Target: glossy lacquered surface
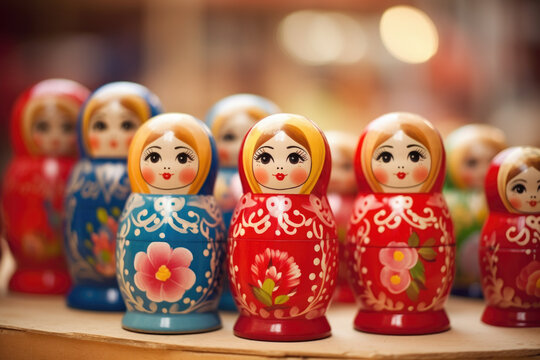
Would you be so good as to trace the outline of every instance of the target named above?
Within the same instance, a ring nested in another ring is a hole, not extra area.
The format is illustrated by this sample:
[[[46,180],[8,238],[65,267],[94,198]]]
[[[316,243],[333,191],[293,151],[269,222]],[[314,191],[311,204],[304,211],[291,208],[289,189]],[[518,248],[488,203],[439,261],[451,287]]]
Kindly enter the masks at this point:
[[[9,247],[15,258],[17,267],[9,283],[10,289],[18,292],[44,294],[63,294],[69,289],[70,281],[64,258],[62,246],[62,221],[64,214],[63,197],[69,173],[76,160],[75,123],[79,108],[88,95],[88,90],[76,82],[60,79],[52,79],[40,82],[21,95],[14,106],[11,122],[11,136],[14,154],[4,174],[2,196],[3,217],[5,234]]]

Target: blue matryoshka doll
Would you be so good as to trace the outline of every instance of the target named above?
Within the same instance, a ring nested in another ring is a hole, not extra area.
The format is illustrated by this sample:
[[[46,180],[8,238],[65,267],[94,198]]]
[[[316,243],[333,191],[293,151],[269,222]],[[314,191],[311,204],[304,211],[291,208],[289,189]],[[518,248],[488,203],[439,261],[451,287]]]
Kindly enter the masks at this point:
[[[225,225],[228,230],[236,204],[243,194],[240,179],[238,175],[238,157],[244,136],[253,125],[263,118],[280,111],[277,105],[265,98],[251,94],[236,94],[224,98],[213,105],[206,117],[206,122],[215,138],[218,151],[220,168],[218,172],[214,194],[222,211]],[[224,285],[224,291],[219,304],[221,310],[235,311],[236,307],[226,281]]]
[[[210,331],[221,327],[221,322],[217,312],[226,255],[226,243],[225,228],[213,191],[218,164],[217,153],[213,137],[205,124],[187,114],[170,113],[153,117],[138,130],[131,145],[128,160],[128,169],[132,190],[121,217],[117,241],[116,262],[118,283],[128,311],[123,317],[122,326],[128,330],[153,333],[186,333]]]
[[[126,200],[130,193],[130,189],[126,166],[126,159],[130,143],[138,127],[148,119],[162,111],[159,99],[146,88],[138,84],[126,82],[115,82],[100,87],[89,98],[79,114],[78,125],[79,147],[81,158],[72,171],[68,184],[65,200],[65,248],[70,272],[74,285],[67,297],[68,306],[82,309],[108,311],[121,311],[125,308],[118,289],[115,274],[115,258],[114,254],[119,217]]]

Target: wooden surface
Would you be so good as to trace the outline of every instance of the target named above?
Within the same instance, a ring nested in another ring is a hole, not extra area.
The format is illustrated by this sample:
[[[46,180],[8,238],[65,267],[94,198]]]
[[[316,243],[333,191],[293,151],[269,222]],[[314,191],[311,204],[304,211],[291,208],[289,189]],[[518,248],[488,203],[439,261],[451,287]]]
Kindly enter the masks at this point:
[[[377,359],[396,358],[405,359],[438,358],[445,359],[461,357],[476,358],[525,358],[540,357],[540,328],[519,329],[494,327],[483,324],[479,319],[483,306],[481,301],[451,298],[447,307],[453,328],[445,333],[420,336],[387,336],[367,334],[353,330],[352,323],[355,313],[354,306],[332,305],[328,315],[333,331],[333,337],[317,341],[290,343],[278,343],[251,341],[238,338],[233,335],[232,330],[236,315],[232,313],[222,313],[223,329],[208,333],[189,335],[146,335],[123,330],[120,325],[122,313],[99,313],[68,309],[61,297],[36,297],[11,294],[0,298],[0,359],[113,359],[117,360],[124,359],[263,359],[297,358],[308,359]]]

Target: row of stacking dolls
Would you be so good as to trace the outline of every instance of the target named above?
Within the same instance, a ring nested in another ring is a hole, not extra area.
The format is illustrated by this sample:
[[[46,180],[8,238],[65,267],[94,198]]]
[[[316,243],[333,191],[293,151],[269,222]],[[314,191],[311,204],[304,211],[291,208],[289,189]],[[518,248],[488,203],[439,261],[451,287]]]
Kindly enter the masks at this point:
[[[7,239],[19,265],[9,285],[15,291],[42,293],[65,293],[71,284],[60,256],[64,247],[73,283],[67,299],[70,307],[93,310],[125,310],[122,326],[135,332],[178,333],[207,331],[221,327],[216,307],[227,270],[233,299],[241,314],[233,329],[238,336],[264,340],[307,340],[328,336],[331,329],[324,315],[337,282],[337,269],[343,263],[360,307],[353,326],[358,330],[390,334],[418,334],[447,330],[450,324],[443,308],[453,281],[456,252],[452,220],[441,191],[445,177],[445,152],[439,134],[428,121],[414,114],[392,113],[375,120],[362,132],[353,161],[347,160],[347,148],[357,141],[330,135],[331,145],[335,143],[332,187],[345,195],[329,197],[335,205],[335,218],[326,196],[331,166],[330,146],[322,132],[309,120],[299,115],[281,114],[271,101],[252,95],[235,95],[218,102],[208,114],[208,126],[186,114],[160,114],[159,100],[144,87],[131,83],[111,83],[90,94],[83,86],[67,80],[47,80],[36,85],[20,97],[13,112],[12,129],[15,156],[4,178],[2,205]],[[494,158],[486,178],[486,192],[491,214],[481,236],[480,260],[488,306],[482,320],[492,324],[510,326],[539,326],[540,271],[537,256],[540,223],[537,205],[540,153],[536,148],[510,148]],[[463,181],[449,174],[453,184],[462,186],[484,182],[476,168],[486,167],[499,145],[499,133],[463,128],[455,143],[472,138],[456,161],[449,157],[449,169],[463,170]],[[477,136],[485,136],[494,153],[488,154]],[[81,158],[73,169],[76,140]],[[470,211],[474,203],[463,194],[465,209]],[[346,238],[338,261],[338,237]],[[356,178],[345,175],[354,162]],[[339,223],[348,224],[348,232]]]

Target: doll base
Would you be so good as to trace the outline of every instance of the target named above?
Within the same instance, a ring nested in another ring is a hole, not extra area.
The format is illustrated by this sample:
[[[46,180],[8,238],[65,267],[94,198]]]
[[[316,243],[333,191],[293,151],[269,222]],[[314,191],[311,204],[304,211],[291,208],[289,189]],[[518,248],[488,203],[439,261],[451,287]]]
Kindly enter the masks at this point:
[[[491,306],[487,306],[481,318],[484,323],[495,326],[508,327],[540,327],[540,311],[537,309],[531,309],[527,310],[521,309],[503,309]]]
[[[357,315],[354,321],[354,329],[365,332],[390,335],[415,335],[437,333],[445,331],[450,329],[450,324],[446,313],[444,310],[410,313],[397,313],[369,311],[364,311],[360,310]]]
[[[57,270],[22,269],[17,269],[13,275],[9,282],[9,289],[16,292],[36,294],[45,294],[58,295],[67,293],[71,285],[71,281],[68,273],[63,271]]]
[[[219,310],[234,312],[238,311],[231,292],[230,291],[228,287],[225,287],[220,299],[218,307]]]
[[[67,296],[67,305],[72,308],[85,310],[104,311],[125,311],[126,309],[118,287],[103,287],[84,285],[75,285]]]
[[[158,334],[175,334],[198,333],[216,330],[222,327],[220,319],[217,312],[178,314],[164,314],[156,313],[152,314],[128,311],[123,317],[122,322],[122,326],[124,329],[136,332]]]
[[[313,340],[325,338],[331,336],[331,328],[325,316],[310,320],[304,319],[264,319],[240,315],[233,328],[235,336],[254,340],[273,341],[298,341]]]

